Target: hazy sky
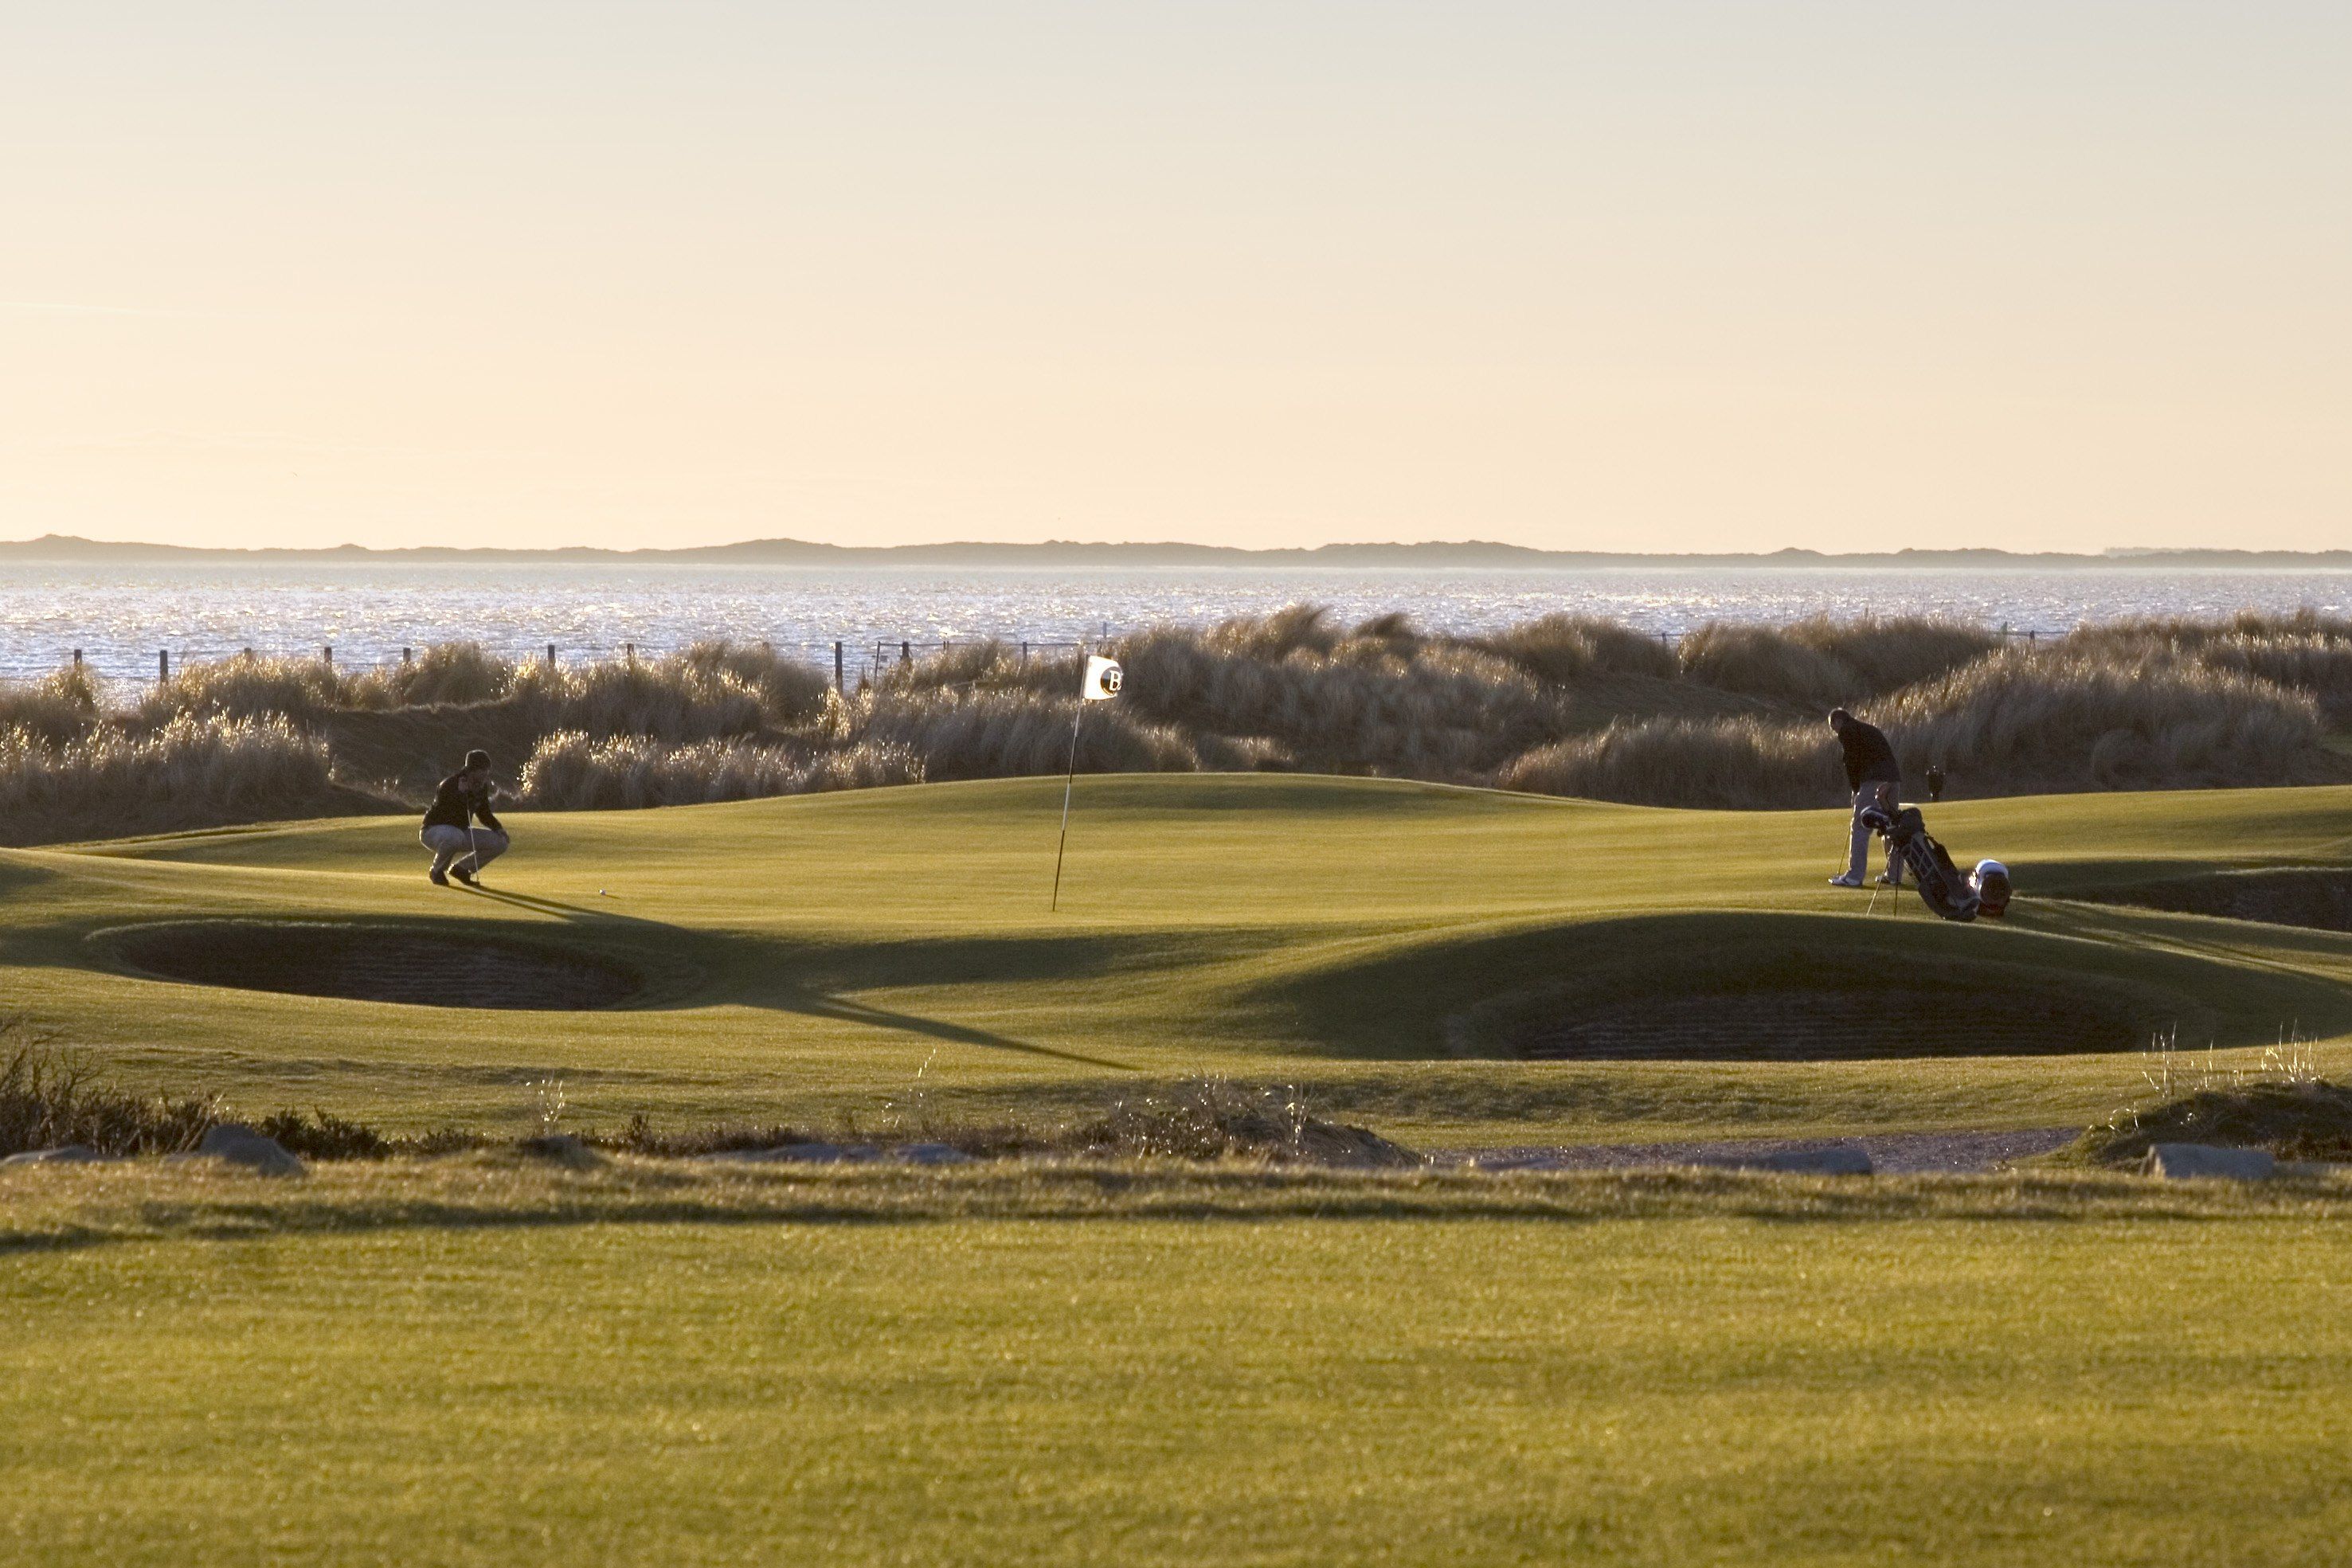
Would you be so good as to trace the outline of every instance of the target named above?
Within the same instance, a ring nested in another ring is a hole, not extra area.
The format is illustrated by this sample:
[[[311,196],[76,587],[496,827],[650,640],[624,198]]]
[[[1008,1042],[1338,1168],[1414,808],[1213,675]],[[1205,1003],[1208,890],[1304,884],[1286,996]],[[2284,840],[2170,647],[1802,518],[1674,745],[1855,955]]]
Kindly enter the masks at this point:
[[[1471,537],[1603,549],[2352,543],[2352,5],[2327,4],[1498,3],[656,4],[0,3],[0,538],[54,530],[196,543],[685,543],[782,534],[848,542],[1061,537],[1264,543]]]

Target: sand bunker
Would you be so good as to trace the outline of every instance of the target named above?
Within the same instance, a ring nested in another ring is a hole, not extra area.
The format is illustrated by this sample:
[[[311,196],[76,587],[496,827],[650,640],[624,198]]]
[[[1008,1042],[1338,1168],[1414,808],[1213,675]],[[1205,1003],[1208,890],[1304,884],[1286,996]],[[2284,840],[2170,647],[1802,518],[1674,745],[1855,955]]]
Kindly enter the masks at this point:
[[[245,989],[446,1008],[570,1010],[608,1008],[633,997],[643,984],[636,973],[602,956],[453,928],[446,932],[415,926],[234,921],[194,921],[136,927],[109,934],[105,940],[127,964],[162,978]]]
[[[2335,868],[2299,868],[2224,873],[2080,895],[2090,901],[2330,931],[2352,932],[2352,871]]]
[[[1951,1056],[2064,1054],[2133,1050],[2142,1038],[2135,1020],[2095,1003],[2047,994],[2019,994],[2013,989],[1936,988],[1927,994],[1901,988],[1814,987],[1707,994],[1667,995],[1601,1004],[1570,1018],[1525,1030],[1518,1037],[1522,1055],[1538,1060],[1655,1060],[1806,1061]]]

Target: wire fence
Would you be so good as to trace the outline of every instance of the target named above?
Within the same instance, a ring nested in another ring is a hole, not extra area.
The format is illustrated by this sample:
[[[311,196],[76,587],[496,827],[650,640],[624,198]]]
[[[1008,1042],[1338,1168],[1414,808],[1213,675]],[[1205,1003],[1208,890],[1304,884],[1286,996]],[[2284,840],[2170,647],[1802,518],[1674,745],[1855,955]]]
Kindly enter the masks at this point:
[[[193,665],[237,658],[316,659],[341,672],[366,673],[412,662],[425,644],[319,644],[298,648],[264,644],[222,644],[206,640],[172,643],[146,651],[118,646],[67,648],[48,669],[68,664],[112,691],[161,683]],[[1021,664],[1098,645],[1112,635],[1107,627],[1104,637],[1094,640],[976,636],[962,638],[863,637],[856,639],[739,639],[740,643],[796,661],[824,674],[845,693],[878,681],[891,669],[967,647],[994,644]],[[553,641],[541,643],[477,643],[484,653],[517,664],[543,662],[552,668],[615,661],[657,660],[686,652],[696,641],[585,643]],[[2036,645],[2042,637],[2063,637],[2065,631],[2000,623],[1996,632],[2004,639]],[[44,669],[38,659],[13,661],[18,679],[36,675]],[[1680,644],[1684,632],[1659,630],[1652,634],[1669,648]]]
[[[82,646],[61,650],[56,664],[19,658],[14,679],[32,678],[66,665],[118,692],[166,682],[194,666],[241,658],[316,661],[341,673],[366,674],[412,663],[427,645],[387,643],[282,645],[184,641],[145,651],[119,646]],[[961,648],[994,644],[1021,664],[1091,645],[1070,639],[974,636],[960,639],[887,637],[822,640],[738,639],[738,643],[808,665],[845,693],[879,680],[888,669]],[[483,653],[511,664],[568,667],[614,662],[656,661],[687,652],[708,639],[692,641],[531,643],[475,643]]]

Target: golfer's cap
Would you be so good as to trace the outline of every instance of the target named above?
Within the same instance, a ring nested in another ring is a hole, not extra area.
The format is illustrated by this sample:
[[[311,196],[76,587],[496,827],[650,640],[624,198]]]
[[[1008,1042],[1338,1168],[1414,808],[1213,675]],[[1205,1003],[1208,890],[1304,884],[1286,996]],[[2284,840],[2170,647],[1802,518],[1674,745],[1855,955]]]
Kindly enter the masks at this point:
[[[475,749],[467,753],[464,762],[464,768],[469,770],[479,768],[488,769],[491,765],[491,759],[486,750]]]
[[[1994,875],[2008,877],[2008,869],[2003,862],[1990,858],[1979,862],[1976,868],[1976,874],[1979,879]]]

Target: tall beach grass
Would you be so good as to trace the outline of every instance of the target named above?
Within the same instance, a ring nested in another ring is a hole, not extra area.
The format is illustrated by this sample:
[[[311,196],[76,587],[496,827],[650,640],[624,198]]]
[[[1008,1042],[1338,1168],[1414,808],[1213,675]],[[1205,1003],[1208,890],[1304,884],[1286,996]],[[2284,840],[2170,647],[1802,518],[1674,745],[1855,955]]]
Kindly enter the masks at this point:
[[[2309,615],[2119,622],[2026,645],[1948,619],[1872,616],[1768,626],[1710,623],[1673,643],[1605,621],[1559,613],[1475,637],[1425,631],[1400,613],[1346,626],[1312,605],[1195,627],[1154,625],[1105,644],[1128,672],[1119,701],[1088,707],[1075,761],[1081,771],[1308,770],[1430,779],[1664,805],[1776,809],[1832,803],[1844,789],[1824,711],[1846,705],[1885,726],[1912,777],[1937,763],[1959,794],[2303,782],[2352,777],[2352,764],[2326,747],[2327,727],[2352,721],[2352,622]],[[973,641],[882,668],[853,693],[833,692],[824,672],[757,643],[710,640],[673,653],[558,667],[453,643],[380,670],[247,655],[195,664],[111,709],[79,670],[0,687],[0,803],[13,803],[4,834],[17,842],[355,808],[354,782],[406,807],[476,744],[520,767],[524,804],[559,810],[675,804],[890,783],[1058,773],[1068,763],[1079,666],[1075,653]]]

